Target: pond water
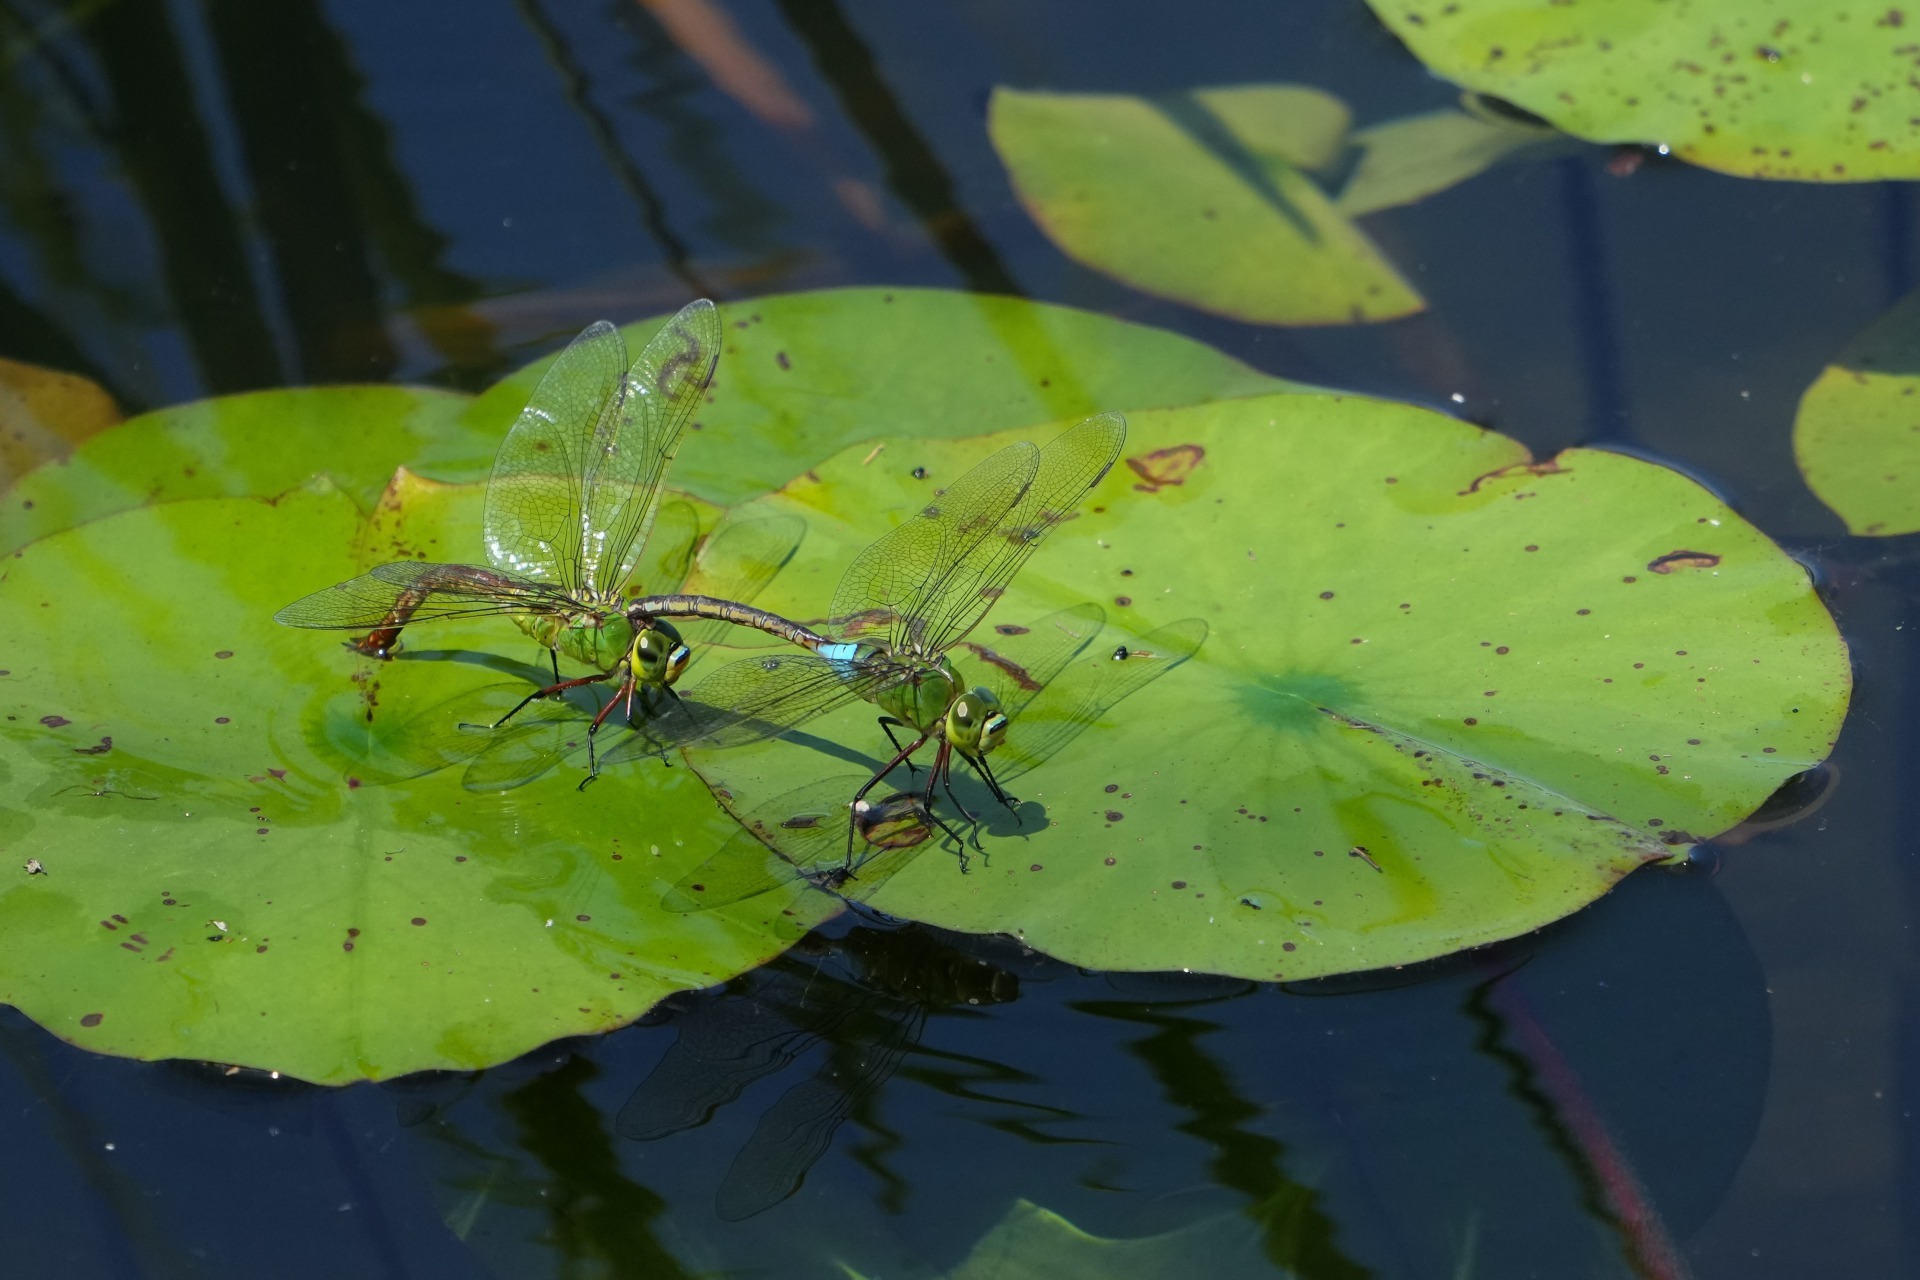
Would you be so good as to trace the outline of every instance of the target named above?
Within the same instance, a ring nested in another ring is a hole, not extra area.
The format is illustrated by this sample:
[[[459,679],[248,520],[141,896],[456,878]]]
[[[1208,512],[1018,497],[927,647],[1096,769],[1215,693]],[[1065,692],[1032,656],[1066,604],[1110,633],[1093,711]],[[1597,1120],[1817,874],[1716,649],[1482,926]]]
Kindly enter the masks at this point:
[[[1811,568],[1850,645],[1859,684],[1817,810],[1738,830],[1683,871],[1641,870],[1600,903],[1533,936],[1413,969],[1282,987],[1193,975],[1086,973],[1015,945],[847,913],[770,966],[602,1037],[562,1042],[495,1069],[330,1090],[201,1064],[104,1059],[0,1011],[0,1108],[9,1273],[25,1276],[789,1276],[945,1274],[1027,1200],[1093,1237],[1174,1241],[1105,1251],[1052,1225],[1006,1262],[1065,1274],[1365,1277],[1912,1275],[1920,1264],[1912,1110],[1919,1085],[1912,847],[1911,539],[1852,539],[1796,472],[1789,433],[1800,394],[1849,338],[1914,286],[1920,223],[1907,186],[1757,183],[1597,146],[1512,162],[1422,201],[1370,216],[1365,228],[1429,302],[1421,315],[1385,324],[1281,330],[1156,300],[1066,258],[1017,202],[984,128],[992,87],[1143,94],[1267,80],[1318,85],[1370,123],[1457,101],[1357,1],[876,5],[845,0],[354,4],[118,3],[23,6],[9,20],[0,148],[19,187],[0,201],[0,354],[89,374],[132,410],[260,387],[385,380],[477,391],[602,316],[626,323],[685,303],[845,285],[940,286],[1056,302],[1188,334],[1277,377],[1439,407],[1520,439],[1540,457],[1579,443],[1656,458],[1701,480]]]

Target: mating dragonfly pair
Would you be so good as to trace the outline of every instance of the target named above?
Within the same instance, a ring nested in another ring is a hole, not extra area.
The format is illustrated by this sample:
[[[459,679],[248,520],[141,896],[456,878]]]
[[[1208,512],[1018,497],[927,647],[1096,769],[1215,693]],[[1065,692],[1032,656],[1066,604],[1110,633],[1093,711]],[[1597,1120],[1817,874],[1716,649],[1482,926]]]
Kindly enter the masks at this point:
[[[588,724],[589,783],[603,765],[593,740],[616,706],[653,755],[670,746],[734,746],[778,735],[859,699],[877,706],[893,753],[851,797],[848,854],[856,831],[876,845],[874,822],[897,816],[899,796],[871,806],[866,795],[928,743],[935,751],[914,816],[945,827],[932,813],[936,785],[971,822],[951,786],[952,759],[967,760],[1000,803],[1014,807],[987,759],[1006,739],[1014,706],[994,688],[963,683],[948,655],[981,621],[1043,538],[1107,472],[1119,455],[1127,428],[1118,413],[1092,416],[1040,449],[1024,441],[999,450],[948,487],[928,506],[858,555],[838,584],[826,622],[816,629],[727,597],[679,593],[634,594],[629,586],[658,511],[662,479],[712,378],[722,341],[714,304],[701,299],[672,318],[629,365],[619,330],[600,321],[575,338],[545,374],[500,447],[486,492],[483,528],[488,566],[397,561],[302,598],[275,615],[284,625],[367,631],[348,646],[371,657],[390,658],[405,626],[442,618],[505,615],[549,651],[553,680],[530,692],[487,729],[500,730],[530,704],[608,682],[614,692]],[[670,618],[757,628],[801,651],[742,659],[715,670],[683,697],[674,686],[691,661],[691,648]],[[1191,653],[1205,627],[1196,622],[1169,638]],[[560,655],[593,668],[593,675],[562,678]],[[1084,624],[1096,606],[1057,616]]]

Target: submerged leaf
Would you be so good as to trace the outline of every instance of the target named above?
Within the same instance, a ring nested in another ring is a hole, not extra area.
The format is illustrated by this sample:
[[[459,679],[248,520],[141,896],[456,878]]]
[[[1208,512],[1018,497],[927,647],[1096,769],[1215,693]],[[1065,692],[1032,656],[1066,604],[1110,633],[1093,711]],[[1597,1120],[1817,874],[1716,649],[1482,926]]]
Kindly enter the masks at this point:
[[[1850,689],[1845,649],[1800,566],[1694,482],[1643,460],[1581,449],[1535,464],[1513,440],[1415,408],[1352,398],[1281,396],[1133,415],[1126,458],[1059,530],[971,639],[996,651],[1060,605],[1097,600],[1131,651],[1154,628],[1196,616],[1211,628],[1192,659],[1119,703],[1019,780],[1017,818],[966,777],[959,797],[985,821],[971,865],[925,855],[901,868],[867,898],[877,910],[961,930],[1016,933],[1040,950],[1092,968],[1196,968],[1257,978],[1297,978],[1408,962],[1519,934],[1581,907],[1633,869],[1729,827],[1830,750]],[[836,572],[898,512],[912,510],[995,442],[917,445],[910,457],[865,466],[851,450],[756,506],[810,515],[809,554],[773,585],[765,604],[799,611],[830,595]],[[843,768],[850,755],[886,758],[872,708],[863,704],[808,726],[804,740],[692,755],[739,813]],[[963,680],[984,680],[994,663],[971,649],[956,653]],[[1024,729],[1015,715],[1004,752],[1016,757]],[[936,810],[960,821],[943,792]]]
[[[1200,90],[1158,101],[1129,96],[1034,93],[998,88],[990,106],[990,136],[1025,207],[1068,255],[1148,292],[1238,319],[1288,325],[1365,323],[1407,315],[1425,306],[1412,287],[1302,170],[1325,164],[1335,150],[1324,138],[1346,113],[1315,90],[1276,85]]]
[[[99,385],[78,375],[0,358],[0,491],[4,491],[22,474],[38,466],[66,457],[74,447],[122,420],[112,397]]]

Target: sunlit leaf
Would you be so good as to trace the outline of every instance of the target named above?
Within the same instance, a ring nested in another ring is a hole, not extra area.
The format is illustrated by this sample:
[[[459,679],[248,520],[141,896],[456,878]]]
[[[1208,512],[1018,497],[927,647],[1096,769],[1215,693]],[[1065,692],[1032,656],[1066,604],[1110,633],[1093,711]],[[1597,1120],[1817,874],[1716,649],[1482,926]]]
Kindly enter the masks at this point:
[[[1795,458],[1809,487],[1844,519],[1854,534],[1886,536],[1920,531],[1920,293],[1909,297],[1850,341],[1803,395],[1794,426]]]
[[[995,90],[988,119],[991,138],[1024,205],[1064,253],[1148,292],[1236,318],[1288,325],[1363,323],[1407,315],[1425,305],[1416,292],[1302,169],[1326,163],[1334,149],[1323,140],[1345,117],[1314,90],[1275,85],[1201,90],[1165,99]]]
[[[278,499],[206,499],[143,507],[40,540],[13,558],[0,589],[0,778],[0,849],[10,861],[0,900],[0,998],[80,1046],[121,1055],[229,1060],[327,1082],[493,1064],[557,1037],[618,1027],[677,989],[704,987],[754,965],[781,947],[754,919],[722,909],[688,916],[658,906],[664,890],[738,831],[686,768],[626,768],[582,794],[571,772],[499,796],[475,795],[454,768],[378,786],[390,735],[414,714],[465,689],[544,670],[545,653],[502,618],[423,624],[407,633],[413,659],[381,664],[357,657],[324,634],[276,626],[273,610],[307,588],[350,576],[393,545],[479,548],[478,490],[413,482],[396,488],[369,534],[356,503],[325,485]],[[792,908],[824,914],[825,897]]]
[[[1768,7],[1741,0],[1616,0],[1605,3],[1540,4],[1533,0],[1368,0],[1375,12],[1430,68],[1467,87],[1516,103],[1575,136],[1601,142],[1664,144],[1686,161],[1741,176],[1812,181],[1862,181],[1920,176],[1920,123],[1911,103],[1916,50],[1907,14],[1897,6],[1863,6],[1832,0]]]
[[[726,340],[711,396],[675,462],[673,484],[713,502],[735,503],[775,489],[806,468],[857,441],[881,436],[952,437],[1040,424],[1107,410],[1196,403],[1290,387],[1184,336],[1064,307],[944,290],[855,288],[776,296],[723,306]],[[471,416],[503,431],[544,368],[544,361],[511,377],[474,402]],[[628,328],[629,342],[648,325]]]
[[[1419,409],[1353,398],[1279,396],[1133,415],[1125,459],[1049,541],[973,639],[989,649],[1019,639],[1001,633],[1088,598],[1107,608],[1106,648],[1191,616],[1211,627],[1194,658],[1121,702],[1016,783],[1018,822],[965,777],[960,798],[987,821],[965,872],[955,858],[922,853],[866,898],[876,909],[960,930],[1009,933],[1074,964],[1118,969],[1193,968],[1270,980],[1399,964],[1518,934],[1580,908],[1628,872],[1735,824],[1783,782],[1827,755],[1849,696],[1847,654],[1801,567],[1692,480],[1636,458],[1578,449],[1536,464],[1515,441]],[[775,583],[765,602],[772,608],[816,608],[853,552],[985,453],[988,442],[923,443],[867,465],[850,450],[757,506],[809,516],[809,552]],[[885,758],[873,707],[862,704],[807,726],[807,740],[691,754],[743,814],[808,781],[845,773],[849,751]],[[959,652],[962,676],[979,680],[990,666],[973,650]]]

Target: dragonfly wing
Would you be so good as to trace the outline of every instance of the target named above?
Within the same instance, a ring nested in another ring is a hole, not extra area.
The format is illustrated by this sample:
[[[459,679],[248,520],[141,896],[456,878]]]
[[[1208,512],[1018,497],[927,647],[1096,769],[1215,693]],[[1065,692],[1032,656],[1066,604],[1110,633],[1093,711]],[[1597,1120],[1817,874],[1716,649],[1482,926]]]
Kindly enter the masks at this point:
[[[700,681],[682,700],[691,719],[692,736],[681,743],[713,747],[732,747],[776,736],[834,708],[883,688],[886,680],[845,662],[833,661],[808,653],[782,653],[740,660],[723,666]]]
[[[1119,413],[1104,413],[1090,418],[1061,434],[1040,450],[1032,480],[994,528],[932,585],[918,615],[926,625],[921,641],[927,652],[939,652],[969,633],[992,606],[1050,530],[1069,517],[1084,495],[1108,473],[1125,443],[1126,423]]]
[[[816,1035],[787,1018],[786,1011],[747,994],[730,991],[717,996],[697,997],[701,1002],[676,1020],[680,1035],[619,1111],[614,1126],[619,1137],[639,1141],[655,1140],[706,1123],[720,1107],[737,1099],[750,1084],[781,1069],[816,1042]]]
[[[1203,643],[1209,628],[1203,619],[1191,618],[1166,625],[1141,638],[1137,644],[1091,655],[1069,666],[1014,713],[1007,739],[994,753],[996,775],[1005,784],[1039,766],[1118,703],[1188,659]]]
[[[982,666],[985,684],[998,695],[1004,711],[1013,718],[1075,658],[1094,642],[1104,624],[1105,609],[1096,603],[1086,602],[1048,615],[1028,626],[1000,625],[993,629],[991,641],[960,641],[959,648],[973,653]]]
[[[584,588],[608,594],[622,589],[630,577],[653,521],[661,482],[677,451],[685,428],[711,383],[722,340],[717,310],[711,302],[702,298],[682,309],[645,346],[626,375],[618,410],[601,421],[587,450],[587,468],[583,475],[584,550],[582,571]]]
[[[384,563],[368,573],[311,594],[279,610],[274,619],[285,625],[323,629],[362,629],[452,617],[568,612],[575,604],[562,589],[520,575],[477,566],[410,561]]]
[[[680,590],[750,604],[792,558],[805,535],[806,522],[797,515],[786,514],[757,519],[726,521],[708,537],[696,556]],[[689,643],[728,644],[737,647],[760,647],[773,641],[763,633],[715,619],[680,626],[682,635]]]
[[[1039,450],[1022,441],[991,455],[933,498],[922,510],[863,550],[844,573],[832,600],[830,628],[845,638],[885,631],[897,651],[916,647],[927,611],[940,603],[956,566],[962,563],[998,528],[1026,491],[1038,465]]]
[[[583,478],[588,474],[594,443],[611,431],[605,424],[622,411],[628,365],[624,341],[616,328],[603,320],[588,327],[565,348],[542,378],[508,433],[496,457],[486,496],[483,535],[490,563],[499,569],[557,582],[578,595],[586,584],[582,574],[584,533]]]

